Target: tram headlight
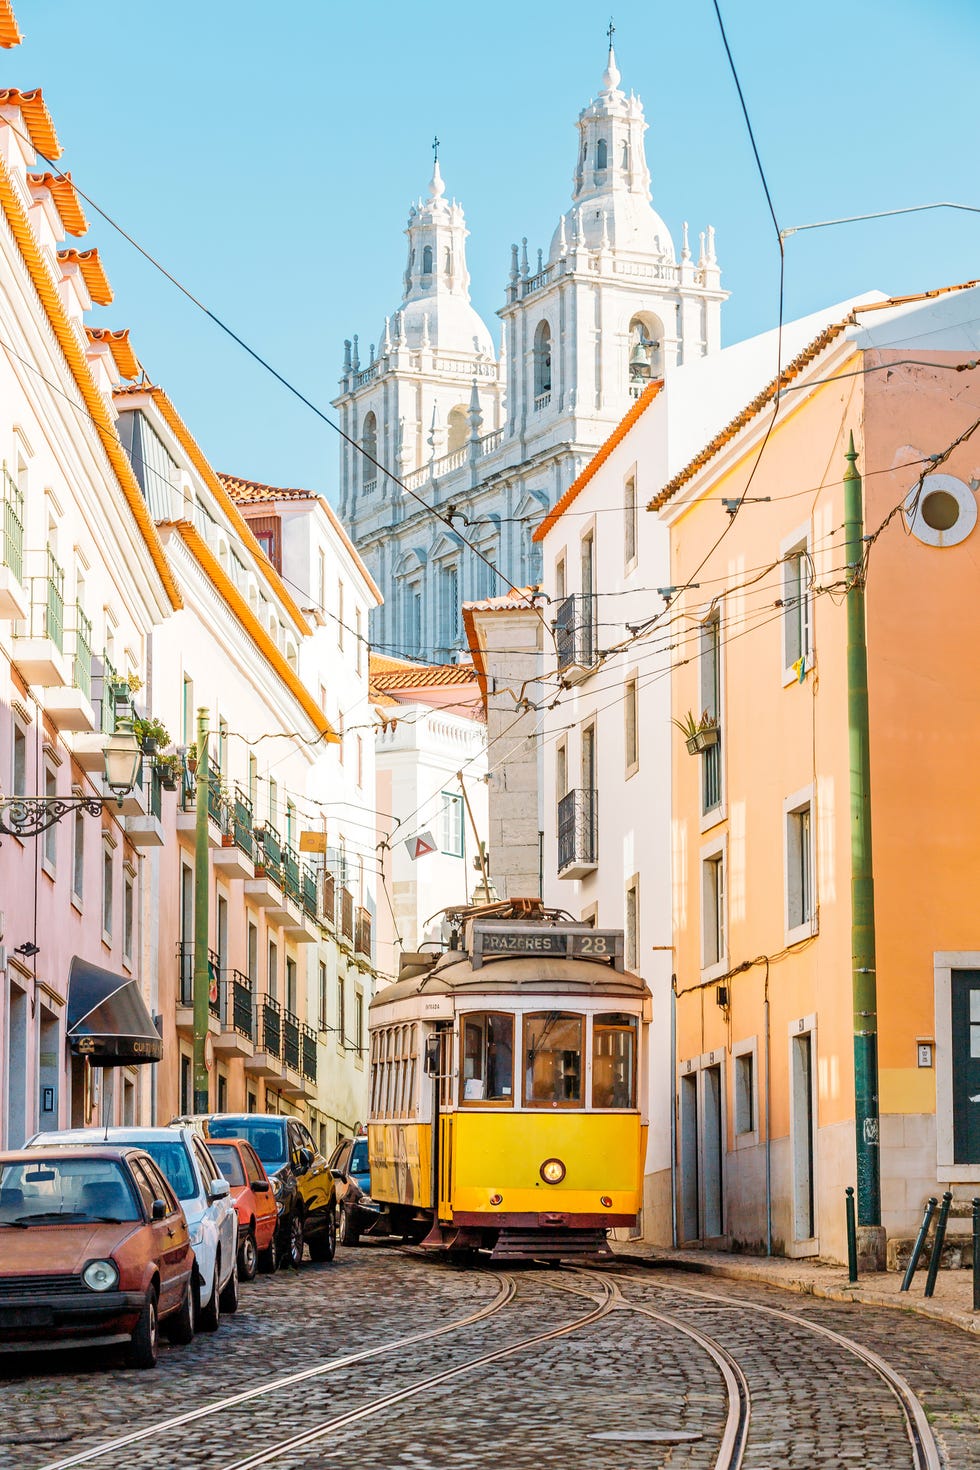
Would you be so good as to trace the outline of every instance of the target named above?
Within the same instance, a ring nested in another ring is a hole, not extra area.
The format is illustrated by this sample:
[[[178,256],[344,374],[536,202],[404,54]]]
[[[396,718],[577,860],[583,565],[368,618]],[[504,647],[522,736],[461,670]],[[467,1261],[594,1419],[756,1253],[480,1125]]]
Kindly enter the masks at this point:
[[[540,1167],[539,1173],[544,1182],[554,1185],[561,1183],[566,1174],[566,1166],[559,1158],[549,1158],[544,1161]]]

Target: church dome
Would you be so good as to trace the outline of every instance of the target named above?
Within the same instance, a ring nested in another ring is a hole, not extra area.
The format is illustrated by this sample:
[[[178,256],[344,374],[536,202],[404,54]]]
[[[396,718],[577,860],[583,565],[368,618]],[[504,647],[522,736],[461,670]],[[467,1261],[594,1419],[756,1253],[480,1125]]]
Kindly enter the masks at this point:
[[[648,200],[634,194],[610,193],[591,197],[587,201],[563,215],[552,237],[549,253],[550,262],[566,252],[576,234],[586,249],[597,250],[605,243],[621,253],[634,253],[663,258],[666,263],[673,263],[676,259],[673,241],[667,225]]]
[[[419,349],[424,343],[443,352],[472,354],[495,358],[493,339],[487,326],[467,299],[442,292],[434,292],[429,295],[418,297],[404,304],[398,312],[404,344],[411,349]],[[399,323],[393,318],[389,329],[393,336]]]

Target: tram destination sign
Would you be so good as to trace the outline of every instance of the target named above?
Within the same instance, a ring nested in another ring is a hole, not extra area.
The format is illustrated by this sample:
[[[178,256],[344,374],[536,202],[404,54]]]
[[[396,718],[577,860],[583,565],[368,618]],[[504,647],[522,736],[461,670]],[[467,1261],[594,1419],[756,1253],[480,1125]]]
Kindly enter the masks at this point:
[[[499,922],[486,921],[473,923],[470,950],[471,964],[478,969],[485,961],[497,958],[540,958],[583,959],[611,963],[618,971],[623,969],[624,936],[621,930],[599,930],[579,925],[546,925],[534,922]]]

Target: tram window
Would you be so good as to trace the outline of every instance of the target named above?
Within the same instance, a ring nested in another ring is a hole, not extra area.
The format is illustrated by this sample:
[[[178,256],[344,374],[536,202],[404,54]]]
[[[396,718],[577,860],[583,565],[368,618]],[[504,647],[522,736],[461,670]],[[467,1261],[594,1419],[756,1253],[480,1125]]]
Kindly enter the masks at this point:
[[[530,1106],[582,1106],[582,1063],[584,1016],[554,1011],[525,1016],[524,1044],[525,1054],[525,1105]]]
[[[461,1103],[492,1103],[508,1107],[513,1101],[513,1041],[514,1019],[511,1015],[496,1013],[465,1014],[461,1019],[462,1031]]]
[[[593,1019],[592,1107],[601,1109],[634,1108],[636,1095],[637,1022],[635,1017],[623,1014],[602,1014]]]

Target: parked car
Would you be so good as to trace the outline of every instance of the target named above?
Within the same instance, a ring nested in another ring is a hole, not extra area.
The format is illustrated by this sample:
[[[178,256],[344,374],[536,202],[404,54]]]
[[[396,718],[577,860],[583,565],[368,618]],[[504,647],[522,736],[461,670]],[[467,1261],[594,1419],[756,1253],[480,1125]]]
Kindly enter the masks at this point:
[[[237,1216],[230,1199],[230,1186],[215,1165],[201,1137],[192,1127],[117,1127],[68,1130],[36,1134],[27,1144],[31,1148],[53,1145],[98,1146],[106,1142],[145,1150],[158,1166],[177,1197],[184,1212],[195,1257],[193,1284],[196,1327],[208,1331],[217,1331],[222,1312],[234,1313],[238,1306],[237,1239]]]
[[[276,1114],[223,1114],[210,1114],[205,1124],[209,1141],[241,1137],[251,1144],[270,1177],[279,1213],[277,1243],[280,1256],[296,1268],[302,1263],[305,1242],[314,1261],[332,1261],[335,1255],[337,1195],[334,1181],[324,1156],[320,1153],[307,1129],[298,1119]]]
[[[241,1280],[252,1281],[260,1265],[264,1271],[275,1271],[278,1264],[277,1232],[278,1212],[275,1195],[265,1168],[250,1144],[243,1139],[230,1139],[225,1142],[209,1140],[206,1145],[213,1160],[229,1183],[232,1201],[238,1217],[238,1272]]]
[[[348,1246],[357,1246],[362,1233],[377,1226],[382,1216],[381,1206],[371,1198],[370,1170],[367,1135],[360,1135],[352,1139],[342,1139],[337,1145],[328,1162],[340,1196],[338,1233],[341,1243]]]
[[[157,1363],[160,1324],[174,1342],[188,1343],[194,1334],[193,1281],[195,1259],[185,1216],[171,1187],[152,1158],[139,1149],[106,1145],[75,1147],[51,1143],[49,1134],[45,1146],[0,1154],[0,1352],[125,1344],[127,1361],[133,1368],[150,1369]]]

